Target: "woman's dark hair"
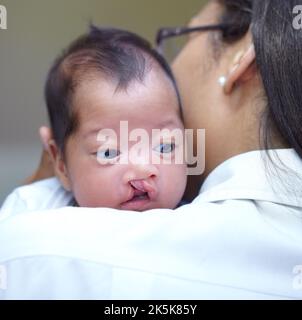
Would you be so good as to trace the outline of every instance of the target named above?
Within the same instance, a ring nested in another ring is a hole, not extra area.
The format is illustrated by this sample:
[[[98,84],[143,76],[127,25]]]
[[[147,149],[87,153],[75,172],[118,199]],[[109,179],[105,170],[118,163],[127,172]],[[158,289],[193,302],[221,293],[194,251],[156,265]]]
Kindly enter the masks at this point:
[[[252,33],[256,54],[256,59],[257,67],[261,75],[267,100],[267,108],[265,114],[265,119],[262,137],[266,149],[273,147],[271,142],[272,132],[275,128],[289,147],[294,148],[298,155],[302,158],[302,30],[296,30],[293,26],[293,8],[302,1],[294,0],[218,0],[224,6],[224,10],[221,20],[230,26],[223,32],[222,39],[227,43],[231,43],[236,41],[243,37],[250,29]]]
[[[52,128],[55,142],[63,154],[66,140],[76,129],[78,124],[76,115],[72,107],[72,96],[76,88],[83,79],[87,79],[87,75],[102,73],[110,80],[117,82],[117,90],[124,89],[133,81],[143,81],[146,74],[150,68],[152,62],[155,62],[171,81],[175,89],[180,107],[180,100],[175,80],[169,66],[161,55],[156,52],[146,40],[135,34],[127,31],[111,28],[99,28],[95,26],[91,26],[89,32],[76,40],[58,57],[49,71],[45,87],[45,96],[50,122]]]

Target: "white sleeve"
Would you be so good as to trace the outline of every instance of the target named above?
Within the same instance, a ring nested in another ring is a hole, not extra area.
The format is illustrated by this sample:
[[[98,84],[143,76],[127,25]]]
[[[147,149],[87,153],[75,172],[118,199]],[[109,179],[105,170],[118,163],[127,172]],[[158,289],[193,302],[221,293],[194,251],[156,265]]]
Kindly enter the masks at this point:
[[[66,206],[71,202],[72,198],[72,194],[64,190],[57,178],[53,177],[53,178],[46,179],[27,185],[16,188],[5,200],[1,208],[0,213],[0,221],[11,216],[23,213],[43,210],[54,209]]]

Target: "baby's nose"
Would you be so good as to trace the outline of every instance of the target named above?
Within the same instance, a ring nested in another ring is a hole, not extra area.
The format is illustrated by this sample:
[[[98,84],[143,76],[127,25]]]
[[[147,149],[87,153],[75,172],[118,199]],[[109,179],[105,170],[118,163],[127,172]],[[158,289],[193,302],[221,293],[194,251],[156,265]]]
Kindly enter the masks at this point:
[[[132,165],[129,169],[125,174],[124,179],[124,181],[127,185],[130,181],[151,180],[155,180],[159,175],[159,171],[157,167],[155,165],[151,164],[138,164],[136,165]]]

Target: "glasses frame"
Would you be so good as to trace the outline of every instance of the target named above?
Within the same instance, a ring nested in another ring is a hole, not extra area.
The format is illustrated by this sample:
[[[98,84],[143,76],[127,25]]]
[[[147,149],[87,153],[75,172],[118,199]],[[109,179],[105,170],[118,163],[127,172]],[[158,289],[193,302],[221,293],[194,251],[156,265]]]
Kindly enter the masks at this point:
[[[167,39],[187,34],[195,32],[215,31],[219,30],[223,32],[225,31],[228,26],[229,25],[223,24],[215,24],[211,25],[208,25],[192,27],[172,27],[162,28],[158,30],[156,37],[156,49],[159,54],[164,55],[162,46],[164,42],[165,39]]]

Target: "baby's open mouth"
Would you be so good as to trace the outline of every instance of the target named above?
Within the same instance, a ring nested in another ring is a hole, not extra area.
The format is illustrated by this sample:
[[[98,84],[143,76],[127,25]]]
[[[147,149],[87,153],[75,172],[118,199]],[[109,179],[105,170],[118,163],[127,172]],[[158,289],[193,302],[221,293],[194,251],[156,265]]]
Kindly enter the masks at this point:
[[[133,180],[130,184],[133,190],[133,194],[131,198],[130,199],[126,201],[126,203],[129,202],[139,200],[149,200],[150,198],[147,191],[145,190],[144,186],[138,183],[137,185]]]
[[[134,192],[133,197],[129,200],[127,201],[143,200],[148,200],[150,199],[148,195],[148,192],[146,192],[139,190],[135,189]]]
[[[125,210],[135,210],[139,211],[146,210],[147,207],[150,202],[150,201],[154,199],[156,193],[156,189],[155,188],[151,183],[144,180],[134,180],[129,182],[130,185],[132,189],[132,191],[129,197],[126,201],[121,204],[121,208]]]
[[[134,190],[134,194],[132,198],[129,200],[131,201],[145,199],[149,199],[148,192],[143,192],[138,190]]]

